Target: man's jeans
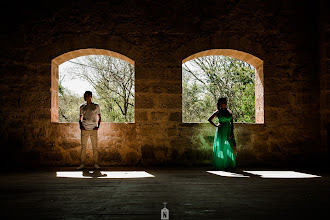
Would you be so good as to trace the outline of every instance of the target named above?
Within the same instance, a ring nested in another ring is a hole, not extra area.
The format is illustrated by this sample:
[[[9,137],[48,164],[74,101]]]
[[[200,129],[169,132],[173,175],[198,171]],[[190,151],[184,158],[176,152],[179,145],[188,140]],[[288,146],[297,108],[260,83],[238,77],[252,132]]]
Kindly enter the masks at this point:
[[[86,160],[86,150],[88,138],[90,137],[92,145],[93,153],[93,159],[95,164],[99,163],[98,162],[98,151],[97,147],[98,143],[98,131],[96,130],[81,130],[81,163],[84,164],[85,164]]]

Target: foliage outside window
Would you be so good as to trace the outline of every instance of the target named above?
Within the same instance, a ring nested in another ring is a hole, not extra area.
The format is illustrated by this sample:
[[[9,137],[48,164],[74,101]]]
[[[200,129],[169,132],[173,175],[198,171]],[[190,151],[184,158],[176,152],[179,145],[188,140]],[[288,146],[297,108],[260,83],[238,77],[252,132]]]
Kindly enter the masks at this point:
[[[182,65],[183,93],[183,122],[206,122],[208,118],[216,109],[216,104],[219,97],[227,97],[229,110],[230,108],[233,113],[233,118],[235,122],[242,122],[255,123],[255,70],[253,66],[243,61],[224,56],[217,56],[206,56],[196,58],[187,62]]]
[[[64,68],[59,67],[59,99],[58,118],[59,122],[77,122],[79,119],[79,106],[86,101],[83,100],[83,92],[87,90],[92,90],[93,94],[93,98],[92,101],[100,105],[103,122],[134,122],[134,81],[135,75],[134,66],[123,60],[109,56],[99,55],[89,55],[70,60],[65,63],[71,64]],[[64,86],[64,84],[69,85],[72,80],[80,80],[79,86],[84,88],[79,93],[73,90],[73,86]],[[89,89],[84,87],[84,85],[88,85]]]

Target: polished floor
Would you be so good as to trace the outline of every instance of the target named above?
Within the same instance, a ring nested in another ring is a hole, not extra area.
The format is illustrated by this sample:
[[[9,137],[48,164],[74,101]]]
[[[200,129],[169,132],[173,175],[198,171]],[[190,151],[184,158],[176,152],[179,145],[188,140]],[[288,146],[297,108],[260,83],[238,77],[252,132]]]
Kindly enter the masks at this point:
[[[209,167],[151,167],[147,168],[119,167],[102,168],[99,172],[88,169],[81,171],[76,171],[72,168],[59,168],[18,171],[7,171],[0,174],[0,197],[1,219],[87,219],[161,219],[161,210],[164,206],[162,202],[167,202],[166,206],[169,211],[169,219],[290,219],[294,218],[311,219],[324,218],[323,215],[329,216],[330,188],[330,175],[328,171],[304,169],[242,168],[237,168],[233,171],[217,172]]]

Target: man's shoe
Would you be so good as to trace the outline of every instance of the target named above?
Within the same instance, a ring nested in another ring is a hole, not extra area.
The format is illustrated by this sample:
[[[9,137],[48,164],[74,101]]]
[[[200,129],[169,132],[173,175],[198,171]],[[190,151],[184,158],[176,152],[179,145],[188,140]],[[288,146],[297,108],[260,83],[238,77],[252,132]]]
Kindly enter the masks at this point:
[[[96,169],[100,169],[100,166],[98,164],[94,164],[94,168]]]
[[[80,166],[75,169],[80,170],[81,170],[85,168],[84,164],[81,164]]]

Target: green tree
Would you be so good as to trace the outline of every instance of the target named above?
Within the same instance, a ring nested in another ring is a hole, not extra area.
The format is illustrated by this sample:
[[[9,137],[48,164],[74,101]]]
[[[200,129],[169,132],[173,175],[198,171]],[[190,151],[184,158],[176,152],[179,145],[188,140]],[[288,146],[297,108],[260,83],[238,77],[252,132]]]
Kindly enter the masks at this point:
[[[103,114],[107,117],[108,120],[115,122],[130,122],[134,120],[134,66],[122,60],[108,56],[84,56],[82,62],[84,64],[78,63],[78,65],[74,72],[72,72],[74,76],[85,80],[91,84],[97,93],[99,102],[103,106],[105,110]]]
[[[255,122],[255,95],[254,68],[245,62],[230,57],[220,56],[207,56],[196,58],[182,65],[183,78],[183,122],[201,122],[206,121],[210,114],[215,110],[218,97],[227,97],[228,99],[229,108],[233,111],[234,121],[239,122]]]
[[[79,119],[79,108],[80,104],[84,101],[83,98],[81,98],[76,94],[72,92],[67,88],[66,89],[63,85],[63,81],[66,77],[66,75],[62,74],[61,73],[59,80],[59,93],[58,102],[59,100],[58,107],[59,105],[58,112],[58,121],[61,122],[77,122]]]
[[[109,56],[91,55],[89,56],[84,56],[74,60],[68,61],[74,65],[66,72],[61,74],[67,75],[70,79],[79,78],[88,82],[93,87],[97,94],[93,94],[93,101],[99,103],[100,105],[102,117],[102,121],[113,122],[134,122],[134,81],[135,75],[134,66],[122,60]],[[69,99],[70,93],[68,89],[59,87],[59,91],[63,89],[64,94],[63,98]],[[70,104],[63,102],[61,108],[67,108],[71,107]],[[79,106],[82,102],[74,108],[79,110]],[[76,99],[80,99],[77,95]],[[79,113],[77,113],[78,117]]]

